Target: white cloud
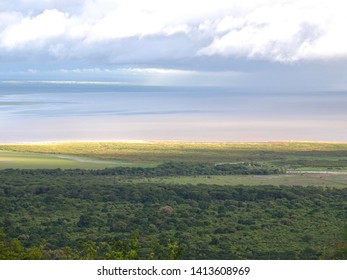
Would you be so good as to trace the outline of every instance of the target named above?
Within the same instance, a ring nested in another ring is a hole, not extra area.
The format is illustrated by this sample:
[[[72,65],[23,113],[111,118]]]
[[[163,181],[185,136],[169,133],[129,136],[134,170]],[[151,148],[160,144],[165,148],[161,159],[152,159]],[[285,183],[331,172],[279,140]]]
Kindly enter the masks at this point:
[[[284,62],[290,62],[308,59],[320,59],[340,57],[347,57],[347,40],[343,34],[343,30],[347,24],[347,19],[344,14],[345,8],[344,2],[335,0],[329,1],[293,1],[258,1],[262,5],[250,7],[249,11],[239,16],[227,16],[221,19],[215,30],[215,35],[212,43],[206,47],[199,50],[198,55],[209,55],[236,56]]]
[[[46,40],[59,36],[64,34],[67,23],[67,15],[63,13],[56,10],[45,10],[40,14],[33,18],[28,17],[24,18],[18,23],[13,24],[6,28],[2,35],[1,46],[10,49],[20,48],[27,44],[34,42],[36,46],[44,44]]]
[[[347,40],[344,35],[347,18],[344,13],[346,4],[339,0],[326,1],[322,0],[256,0],[250,1],[236,0],[232,1],[218,0],[213,1],[207,0],[96,0],[18,0],[1,3],[4,12],[0,13],[0,52],[9,51],[15,55],[19,50],[29,55],[33,52],[40,53],[61,59],[86,59],[101,56],[110,62],[133,62],[132,59],[140,59],[134,53],[139,53],[145,60],[191,58],[195,56],[212,56],[241,57],[283,62],[290,62],[302,60],[347,57]],[[129,46],[127,40],[138,40],[137,47]],[[178,36],[184,45],[175,45],[174,40]],[[159,49],[153,49],[153,42],[161,41],[161,44],[154,44]],[[164,38],[174,38],[166,42]],[[128,52],[119,50],[129,48]],[[182,35],[187,39],[182,41]]]
[[[137,36],[143,36],[160,33],[165,25],[162,19],[157,17],[153,17],[150,13],[141,11],[134,9],[124,8],[120,8],[109,13],[94,25],[91,28],[87,38],[90,41],[100,41],[112,39],[116,39],[132,37]]]
[[[2,31],[9,26],[10,26],[15,23],[21,20],[21,14],[16,12],[0,12],[0,32]]]

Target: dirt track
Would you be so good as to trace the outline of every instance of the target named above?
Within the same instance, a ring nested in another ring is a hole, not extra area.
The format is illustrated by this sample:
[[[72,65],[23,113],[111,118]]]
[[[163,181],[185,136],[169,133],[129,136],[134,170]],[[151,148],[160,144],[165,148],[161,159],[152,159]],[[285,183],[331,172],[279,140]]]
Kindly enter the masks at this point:
[[[285,173],[290,174],[324,174],[341,175],[347,175],[347,172],[330,171],[288,171]]]

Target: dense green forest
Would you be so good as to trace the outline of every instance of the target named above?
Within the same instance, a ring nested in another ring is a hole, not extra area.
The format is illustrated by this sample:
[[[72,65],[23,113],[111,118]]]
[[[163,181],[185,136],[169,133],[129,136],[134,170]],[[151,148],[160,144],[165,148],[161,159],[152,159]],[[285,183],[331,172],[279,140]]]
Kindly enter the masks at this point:
[[[248,162],[250,163],[235,163],[231,164],[227,163],[221,164],[199,163],[169,162],[153,167],[149,167],[145,168],[141,167],[121,167],[92,170],[84,169],[67,169],[63,170],[58,168],[56,169],[8,169],[2,170],[2,174],[11,174],[16,173],[38,175],[54,175],[59,176],[71,174],[73,176],[79,175],[112,176],[143,177],[178,176],[212,175],[258,175],[281,174],[285,173],[286,169],[282,167],[278,167],[270,165]]]
[[[147,182],[138,178],[183,175],[187,176],[219,174],[273,174],[284,172],[283,168],[255,163],[221,164],[168,162],[153,168],[128,168],[124,167],[95,170],[68,169],[32,170],[9,169],[0,171],[0,258],[5,259],[208,259],[346,259],[347,188],[329,188],[317,186],[306,187],[296,186],[261,186],[189,184],[182,185]],[[129,178],[137,178],[133,183]]]

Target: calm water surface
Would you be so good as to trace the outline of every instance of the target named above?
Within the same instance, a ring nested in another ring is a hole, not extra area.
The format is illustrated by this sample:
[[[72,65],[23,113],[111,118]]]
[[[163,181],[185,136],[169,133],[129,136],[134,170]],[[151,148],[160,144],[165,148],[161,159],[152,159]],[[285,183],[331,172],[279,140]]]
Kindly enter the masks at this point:
[[[204,141],[260,141],[283,140],[347,141],[347,93],[343,92],[274,93],[250,92],[219,88],[185,88],[129,86],[125,85],[80,83],[0,82],[0,143],[13,142],[79,140],[161,140]]]

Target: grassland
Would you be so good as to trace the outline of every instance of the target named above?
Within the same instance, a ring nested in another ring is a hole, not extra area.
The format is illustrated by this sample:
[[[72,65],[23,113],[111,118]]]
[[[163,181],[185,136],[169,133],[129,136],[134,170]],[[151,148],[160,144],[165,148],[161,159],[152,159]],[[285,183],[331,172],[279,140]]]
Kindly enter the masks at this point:
[[[53,169],[57,168],[66,169],[73,169],[77,168],[82,169],[101,169],[122,166],[133,166],[131,167],[139,166],[143,166],[147,167],[151,166],[150,164],[130,163],[122,161],[102,159],[93,157],[84,156],[80,156],[60,154],[42,153],[28,152],[10,151],[0,151],[0,169],[6,169],[10,168],[19,169]]]
[[[254,162],[262,162],[284,167],[293,171],[313,171],[330,172],[334,171],[341,172],[340,174],[313,174],[309,173],[261,176],[239,176],[235,175],[223,176],[181,176],[165,178],[147,178],[146,181],[156,183],[173,184],[246,185],[264,185],[291,186],[295,185],[306,186],[315,185],[333,187],[347,187],[347,175],[342,173],[347,171],[347,144],[337,143],[282,142],[260,143],[191,143],[169,142],[147,142],[141,143],[113,142],[56,142],[58,143],[4,145],[0,145],[0,169],[14,168],[23,169],[52,169],[56,168],[67,169],[75,168],[86,169],[101,169],[121,166],[138,167],[152,167],[167,161],[221,163]]]
[[[50,159],[56,155],[68,155],[91,158],[92,159],[106,160],[105,164],[110,164],[110,160],[115,162],[115,164],[135,164],[150,165],[163,163],[168,161],[222,163],[229,162],[265,162],[298,170],[323,170],[347,171],[347,144],[339,143],[280,142],[258,143],[192,143],[170,142],[149,142],[139,143],[117,142],[63,142],[59,143],[35,144],[0,145],[0,151],[5,151],[27,153],[37,153],[48,156]],[[81,161],[73,160],[78,168]],[[33,157],[33,164],[35,158],[39,159],[39,157]],[[58,160],[56,156],[54,160]]]

